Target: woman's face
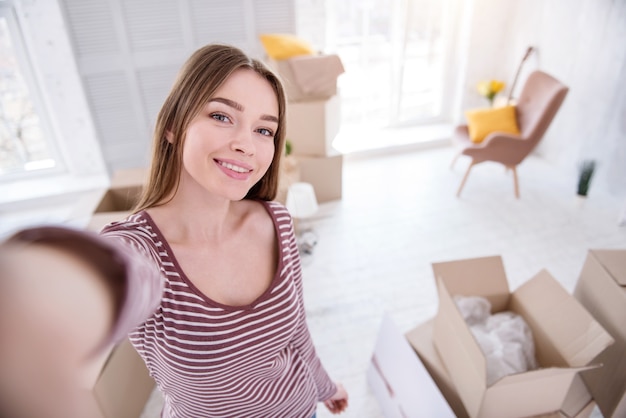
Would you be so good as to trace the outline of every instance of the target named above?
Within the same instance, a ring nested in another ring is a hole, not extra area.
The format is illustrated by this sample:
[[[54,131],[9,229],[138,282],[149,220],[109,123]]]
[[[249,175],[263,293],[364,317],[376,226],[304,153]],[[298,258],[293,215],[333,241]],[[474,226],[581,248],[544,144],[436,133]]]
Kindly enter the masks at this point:
[[[184,188],[201,188],[213,195],[232,200],[241,200],[254,185],[259,181],[269,168],[275,152],[274,137],[278,127],[278,103],[275,92],[269,83],[254,71],[246,69],[240,69],[233,73],[216,92],[200,112],[191,122],[187,129],[185,142],[183,148],[183,166],[179,191],[185,192]]]

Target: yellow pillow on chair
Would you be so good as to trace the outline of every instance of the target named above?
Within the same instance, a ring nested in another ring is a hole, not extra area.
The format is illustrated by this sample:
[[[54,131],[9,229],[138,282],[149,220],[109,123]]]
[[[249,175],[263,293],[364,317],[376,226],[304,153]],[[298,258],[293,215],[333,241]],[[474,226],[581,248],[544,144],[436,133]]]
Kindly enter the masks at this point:
[[[500,132],[514,134],[520,133],[517,123],[515,111],[515,106],[509,105],[503,107],[469,110],[465,112],[468,125],[470,140],[475,143],[479,143],[483,141],[486,136],[493,132]]]

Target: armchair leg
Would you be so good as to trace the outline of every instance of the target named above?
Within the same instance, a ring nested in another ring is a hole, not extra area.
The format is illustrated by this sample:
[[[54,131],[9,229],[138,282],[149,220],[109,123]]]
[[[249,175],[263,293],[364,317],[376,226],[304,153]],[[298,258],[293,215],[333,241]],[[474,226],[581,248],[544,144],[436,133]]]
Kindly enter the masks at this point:
[[[456,162],[462,153],[462,149],[455,154],[455,155],[450,165],[450,169],[453,169]]]
[[[514,186],[515,197],[518,199],[519,199],[519,190],[518,179],[516,170],[516,166],[511,166],[510,165],[509,170],[510,168],[513,174]]]
[[[474,164],[475,164],[473,160],[472,161],[468,167],[462,180],[457,192],[457,197],[460,197],[461,192],[464,186],[469,175],[470,171]]]

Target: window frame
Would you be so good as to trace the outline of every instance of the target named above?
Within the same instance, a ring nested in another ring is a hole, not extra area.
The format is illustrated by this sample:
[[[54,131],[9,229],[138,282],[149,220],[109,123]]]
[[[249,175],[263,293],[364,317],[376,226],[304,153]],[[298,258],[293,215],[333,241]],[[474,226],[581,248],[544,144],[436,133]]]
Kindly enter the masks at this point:
[[[58,2],[25,2],[13,0],[0,0],[0,11],[6,18],[15,43],[14,47],[32,97],[33,104],[39,117],[48,142],[49,152],[56,162],[55,167],[7,173],[0,177],[0,206],[35,199],[106,188],[111,183],[87,104],[82,85],[71,50]],[[42,26],[46,27],[45,31],[40,30]]]
[[[66,162],[58,148],[59,138],[49,118],[50,113],[46,106],[40,86],[36,78],[35,72],[29,52],[14,6],[12,2],[0,1],[0,17],[5,19],[20,72],[27,86],[31,102],[39,119],[40,128],[44,136],[48,153],[51,159],[55,161],[54,167],[30,170],[16,171],[0,174],[0,184],[17,180],[60,174],[66,171]]]

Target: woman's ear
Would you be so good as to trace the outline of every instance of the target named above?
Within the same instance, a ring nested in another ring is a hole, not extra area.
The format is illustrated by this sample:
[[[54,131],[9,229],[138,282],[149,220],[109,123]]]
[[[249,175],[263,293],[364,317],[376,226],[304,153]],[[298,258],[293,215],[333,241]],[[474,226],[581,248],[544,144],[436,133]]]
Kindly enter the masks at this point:
[[[173,133],[169,130],[166,130],[165,135],[166,138],[169,143],[173,144],[174,137]]]

